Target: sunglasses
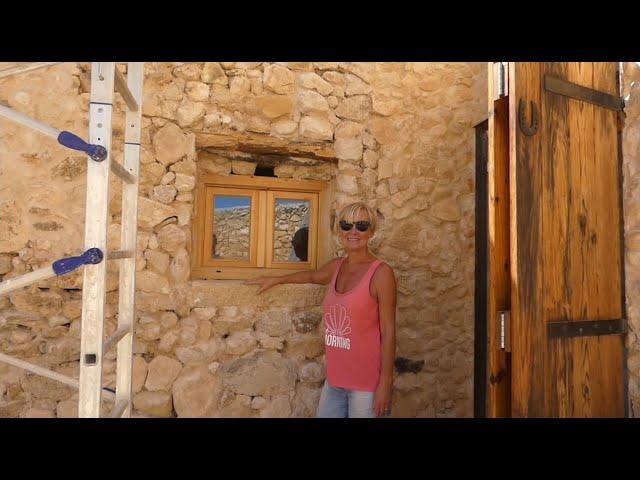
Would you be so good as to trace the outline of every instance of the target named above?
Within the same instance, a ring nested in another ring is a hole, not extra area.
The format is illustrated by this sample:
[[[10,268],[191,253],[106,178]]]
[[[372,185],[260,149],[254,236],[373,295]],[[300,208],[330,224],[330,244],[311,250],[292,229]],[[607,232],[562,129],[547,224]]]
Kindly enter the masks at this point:
[[[368,221],[356,221],[355,224],[357,230],[361,232],[367,231],[372,224]],[[339,221],[340,228],[344,231],[350,231],[353,227],[355,223],[350,223],[344,220]]]

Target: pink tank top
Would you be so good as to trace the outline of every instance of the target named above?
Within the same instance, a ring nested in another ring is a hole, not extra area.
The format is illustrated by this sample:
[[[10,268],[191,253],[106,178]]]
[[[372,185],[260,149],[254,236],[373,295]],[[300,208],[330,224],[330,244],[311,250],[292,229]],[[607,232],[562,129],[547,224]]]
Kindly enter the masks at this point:
[[[348,292],[340,293],[336,291],[336,279],[345,258],[339,262],[323,303],[325,331],[326,369],[327,379],[330,386],[363,391],[375,391],[379,382],[381,367],[381,343],[378,302],[372,298],[369,291],[371,279],[382,260],[374,260],[358,284]]]

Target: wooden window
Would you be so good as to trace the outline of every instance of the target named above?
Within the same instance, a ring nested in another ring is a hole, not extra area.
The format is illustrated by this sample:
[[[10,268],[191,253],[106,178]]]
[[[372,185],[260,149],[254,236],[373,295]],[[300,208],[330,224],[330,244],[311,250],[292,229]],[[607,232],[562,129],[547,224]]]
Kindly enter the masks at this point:
[[[192,241],[192,279],[242,279],[265,275],[280,275],[296,271],[317,269],[318,265],[328,260],[328,185],[324,182],[271,178],[267,177],[219,176],[208,174],[200,174],[196,191]]]

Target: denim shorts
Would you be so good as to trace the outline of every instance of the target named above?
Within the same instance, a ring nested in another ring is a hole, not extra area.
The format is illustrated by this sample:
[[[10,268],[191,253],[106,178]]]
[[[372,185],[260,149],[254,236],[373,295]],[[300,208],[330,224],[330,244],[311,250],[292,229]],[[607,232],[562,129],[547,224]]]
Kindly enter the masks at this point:
[[[375,392],[351,390],[343,388],[330,386],[326,379],[321,392],[316,418],[375,418],[375,413],[373,409],[374,397]]]

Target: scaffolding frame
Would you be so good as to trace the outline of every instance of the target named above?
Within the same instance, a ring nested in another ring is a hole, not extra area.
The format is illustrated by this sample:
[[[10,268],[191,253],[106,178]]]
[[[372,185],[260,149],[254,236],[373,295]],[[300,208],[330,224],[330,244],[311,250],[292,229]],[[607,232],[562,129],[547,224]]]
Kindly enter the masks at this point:
[[[81,255],[59,259],[49,266],[0,282],[0,295],[56,276],[63,275],[83,266],[80,373],[79,380],[1,353],[0,361],[79,389],[78,414],[79,418],[99,418],[102,397],[115,402],[108,417],[131,417],[132,402],[133,338],[135,319],[135,286],[138,197],[143,74],[144,62],[127,62],[127,79],[113,62],[93,62],[91,66],[91,88],[89,112],[89,142],[69,132],[57,129],[0,104],[0,116],[55,138],[62,146],[87,153],[87,171],[84,251]],[[106,299],[106,264],[107,260],[120,260],[118,325],[116,331],[108,338],[104,340],[104,310]],[[107,252],[107,242],[110,172],[123,181],[120,250]],[[126,104],[124,150],[124,158],[122,166],[111,158],[112,120],[114,89],[120,93]],[[102,386],[102,355],[116,346],[116,385],[115,392]],[[0,71],[0,78],[44,68],[62,62],[40,62],[20,65]]]

